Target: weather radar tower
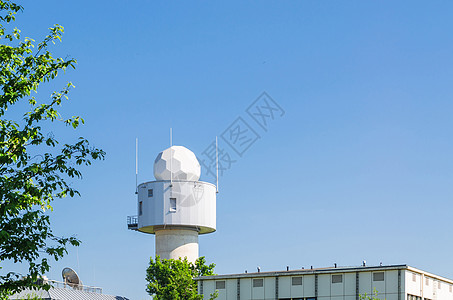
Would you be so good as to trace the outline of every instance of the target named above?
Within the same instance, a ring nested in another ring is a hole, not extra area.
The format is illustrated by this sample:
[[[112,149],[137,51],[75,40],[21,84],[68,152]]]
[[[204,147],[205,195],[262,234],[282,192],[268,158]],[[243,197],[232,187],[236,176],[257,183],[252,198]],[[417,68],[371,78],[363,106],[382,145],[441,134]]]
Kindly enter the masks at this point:
[[[128,229],[155,235],[155,245],[156,255],[164,259],[175,259],[187,257],[189,261],[194,262],[198,257],[199,250],[198,239],[199,234],[206,234],[216,231],[216,186],[210,183],[200,181],[201,167],[194,153],[183,146],[173,146],[157,154],[154,164],[154,176],[156,180],[139,184],[137,188],[137,216],[128,216]]]

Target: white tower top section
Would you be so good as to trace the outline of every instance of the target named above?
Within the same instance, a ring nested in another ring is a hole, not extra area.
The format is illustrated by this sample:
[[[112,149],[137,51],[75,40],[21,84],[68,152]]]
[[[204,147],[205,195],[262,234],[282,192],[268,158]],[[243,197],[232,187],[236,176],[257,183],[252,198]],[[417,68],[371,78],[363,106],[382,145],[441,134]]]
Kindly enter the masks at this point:
[[[164,259],[175,259],[185,257],[191,262],[195,262],[199,254],[198,236],[216,231],[216,186],[210,183],[199,181],[201,170],[200,164],[193,152],[183,146],[173,146],[158,154],[154,164],[154,174],[156,181],[146,182],[139,185],[136,190],[137,198],[137,216],[128,217],[128,228],[150,234],[156,234],[156,255]]]
[[[198,181],[201,173],[201,167],[194,153],[188,149],[182,146],[173,146],[159,153],[154,162],[154,175],[157,181],[168,180]]]

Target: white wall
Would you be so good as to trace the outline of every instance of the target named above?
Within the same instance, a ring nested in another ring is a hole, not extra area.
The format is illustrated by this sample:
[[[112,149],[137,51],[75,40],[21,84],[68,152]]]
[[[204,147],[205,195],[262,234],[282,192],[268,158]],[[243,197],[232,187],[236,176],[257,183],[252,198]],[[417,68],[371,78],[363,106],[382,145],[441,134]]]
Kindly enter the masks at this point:
[[[318,274],[318,300],[356,300],[356,272],[347,272],[330,273]],[[359,272],[359,294],[365,294],[372,295],[374,288],[378,291],[378,298],[384,300],[398,300],[398,270],[378,270],[374,271],[365,271]],[[278,285],[279,289],[278,294],[280,299],[294,299],[315,297],[315,274],[299,275],[291,275],[279,275]],[[240,278],[240,300],[259,299],[265,300],[270,299],[275,299],[275,276],[261,277],[252,277]],[[237,282],[235,277],[231,279],[227,279],[226,289],[219,291],[219,300],[237,300]],[[412,278],[402,270],[401,273],[401,300],[407,300],[404,293],[404,286],[405,282],[409,282],[409,289],[416,287],[420,290],[419,282],[411,283]],[[384,272],[384,281],[373,281],[373,272]],[[253,287],[253,278],[264,278],[264,287]],[[302,285],[292,285],[292,277],[299,277],[302,276]],[[332,274],[338,275],[342,275],[342,282],[336,283],[332,283]],[[449,287],[445,284],[441,292],[448,295]],[[204,294],[206,298],[213,290],[204,288]],[[446,298],[443,293],[442,298],[432,299],[430,300],[453,300],[453,298]],[[204,282],[214,282],[214,280],[204,280]]]
[[[171,188],[170,181],[155,181],[141,184],[138,187],[138,200],[137,204],[138,226],[139,231],[150,233],[154,233],[154,226],[158,225],[162,226],[167,225],[192,226],[196,226],[200,228],[200,234],[216,231],[216,189],[214,185],[205,182],[179,181],[173,181]],[[170,198],[176,198],[176,211],[171,210],[170,203]],[[142,213],[140,216],[138,207],[140,202],[142,202]],[[148,198],[148,190],[153,189],[153,196]]]
[[[440,278],[431,276],[428,274],[407,270],[405,271],[406,289],[405,291],[406,295],[404,300],[408,300],[408,294],[412,300],[412,296],[416,296],[422,299],[439,300],[453,300],[453,285],[449,282],[440,279]]]
[[[409,294],[422,297],[422,276],[421,274],[409,271],[404,271],[405,275],[406,285],[406,294]]]

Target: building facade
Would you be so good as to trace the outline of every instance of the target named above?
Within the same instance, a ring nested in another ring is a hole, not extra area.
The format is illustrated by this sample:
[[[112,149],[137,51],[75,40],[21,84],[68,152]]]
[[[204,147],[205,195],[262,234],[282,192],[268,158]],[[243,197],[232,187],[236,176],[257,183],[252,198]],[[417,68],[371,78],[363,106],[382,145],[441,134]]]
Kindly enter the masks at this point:
[[[373,295],[376,290],[378,299],[395,300],[453,300],[453,281],[406,265],[390,265],[392,266],[358,267],[347,267],[293,270],[289,271],[248,273],[229,275],[221,275],[202,277],[198,278],[198,287],[199,293],[204,295],[204,299],[209,299],[209,295],[217,290],[219,295],[218,300],[247,300],[252,299],[271,300],[360,300],[362,295]]]

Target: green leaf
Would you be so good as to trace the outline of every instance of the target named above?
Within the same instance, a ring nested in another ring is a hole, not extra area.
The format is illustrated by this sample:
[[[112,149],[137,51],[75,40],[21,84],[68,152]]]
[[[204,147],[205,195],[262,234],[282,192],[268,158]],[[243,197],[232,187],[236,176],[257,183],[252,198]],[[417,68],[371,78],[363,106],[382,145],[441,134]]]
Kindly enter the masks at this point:
[[[194,300],[203,299],[203,296],[197,293],[198,283],[193,279],[197,277],[213,275],[214,264],[206,265],[204,257],[200,257],[194,264],[188,261],[187,258],[181,259],[161,259],[158,255],[154,261],[151,257],[147,271],[146,280],[148,282],[146,290],[154,299],[161,300],[179,299],[184,300]],[[217,297],[217,292],[210,296],[212,300]]]
[[[68,184],[67,180],[73,177],[81,178],[83,173],[75,166],[82,165],[90,165],[93,160],[104,159],[105,154],[103,150],[91,146],[83,137],[71,143],[61,145],[51,131],[46,131],[42,128],[52,129],[54,122],[62,122],[75,128],[84,123],[80,116],[65,118],[58,112],[58,107],[68,100],[69,90],[75,86],[70,82],[60,90],[56,91],[48,98],[36,97],[41,82],[49,82],[68,68],[76,68],[76,59],[66,60],[52,55],[49,47],[57,41],[61,42],[64,29],[61,25],[54,25],[47,36],[35,46],[35,40],[28,37],[22,39],[20,30],[12,26],[16,13],[22,10],[21,6],[8,0],[0,0],[0,37],[4,42],[0,47],[0,198],[0,262],[7,260],[28,265],[28,271],[20,276],[12,271],[5,274],[0,274],[0,299],[5,299],[8,295],[26,288],[40,288],[45,289],[50,287],[37,284],[36,280],[50,269],[50,261],[61,259],[67,252],[68,246],[78,246],[81,242],[74,237],[57,237],[52,232],[48,211],[53,211],[52,202],[68,195],[72,197],[81,195],[76,189]],[[23,111],[23,119],[11,120],[6,118],[6,113],[11,106],[17,110],[23,108],[27,102],[30,109]]]

